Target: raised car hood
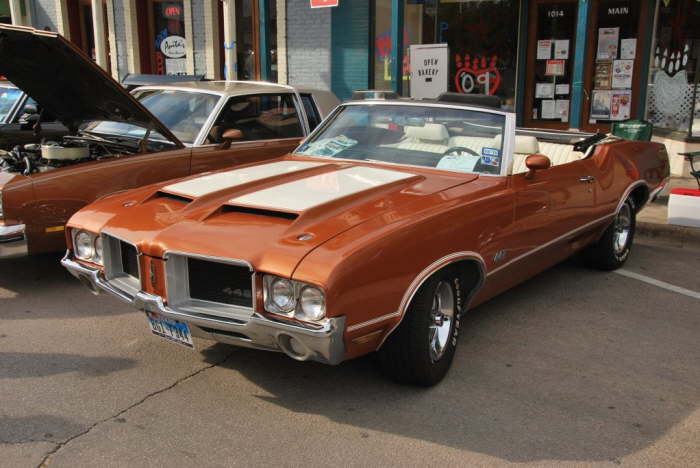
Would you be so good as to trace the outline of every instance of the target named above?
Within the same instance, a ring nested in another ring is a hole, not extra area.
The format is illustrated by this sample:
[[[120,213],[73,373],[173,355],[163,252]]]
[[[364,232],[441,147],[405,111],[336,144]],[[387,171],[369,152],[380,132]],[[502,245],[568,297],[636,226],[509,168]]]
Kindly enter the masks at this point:
[[[104,200],[80,211],[69,224],[94,231],[100,230],[137,244],[143,253],[161,258],[167,250],[248,261],[258,270],[289,276],[302,258],[313,249],[335,236],[371,218],[384,215],[387,225],[393,223],[397,208],[478,178],[474,175],[445,175],[385,166],[287,158],[263,164],[205,175]]]
[[[24,27],[0,25],[0,75],[5,75],[14,85],[23,90],[70,129],[76,129],[83,121],[104,120],[125,122],[153,129],[174,143],[182,145],[169,130],[122,87],[80,50],[58,34]]]

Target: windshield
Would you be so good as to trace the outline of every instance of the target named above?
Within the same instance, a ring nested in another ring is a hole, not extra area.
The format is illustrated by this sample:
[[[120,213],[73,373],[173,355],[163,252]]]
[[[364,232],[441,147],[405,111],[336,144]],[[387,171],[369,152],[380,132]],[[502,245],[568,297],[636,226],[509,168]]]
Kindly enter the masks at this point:
[[[219,96],[211,94],[173,90],[142,90],[134,93],[135,97],[183,143],[193,144],[197,137],[219,100]],[[89,131],[98,133],[139,138],[144,137],[146,129],[142,127],[120,122],[102,121],[90,126]],[[154,132],[148,137],[164,141],[164,137]]]
[[[436,168],[455,172],[500,174],[505,115],[483,111],[432,106],[368,104],[364,105],[349,105],[341,108],[319,133],[307,140],[296,150],[297,154],[323,157],[387,162],[391,163]]]
[[[22,91],[18,89],[5,87],[0,87],[0,122],[5,122],[6,119],[9,113],[20,98],[22,94]]]

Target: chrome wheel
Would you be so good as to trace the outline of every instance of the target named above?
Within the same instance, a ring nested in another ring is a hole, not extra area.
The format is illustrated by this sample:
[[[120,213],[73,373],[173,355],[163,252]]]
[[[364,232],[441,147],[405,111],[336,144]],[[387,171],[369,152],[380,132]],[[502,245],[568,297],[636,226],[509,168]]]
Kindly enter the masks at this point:
[[[615,255],[619,256],[623,254],[627,248],[632,226],[632,211],[629,204],[625,203],[617,216],[614,223],[613,243],[613,247]]]
[[[432,303],[430,314],[429,337],[430,357],[433,362],[438,361],[444,354],[448,346],[454,321],[455,307],[455,300],[452,286],[446,281],[440,281],[437,286],[434,293]]]

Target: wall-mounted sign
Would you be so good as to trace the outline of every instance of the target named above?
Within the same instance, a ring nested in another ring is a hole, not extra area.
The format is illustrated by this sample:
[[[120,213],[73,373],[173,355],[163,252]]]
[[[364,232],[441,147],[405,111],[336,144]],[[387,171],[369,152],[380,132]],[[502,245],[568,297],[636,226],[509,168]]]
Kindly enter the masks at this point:
[[[447,91],[448,85],[449,61],[449,52],[447,44],[433,44],[411,45],[409,50],[410,62],[410,96],[414,98],[435,98]]]
[[[171,35],[162,40],[160,47],[161,50],[164,55],[169,58],[180,58],[186,56],[186,42],[184,37],[179,36],[175,35]]]
[[[336,7],[339,5],[339,0],[310,0],[311,8]]]

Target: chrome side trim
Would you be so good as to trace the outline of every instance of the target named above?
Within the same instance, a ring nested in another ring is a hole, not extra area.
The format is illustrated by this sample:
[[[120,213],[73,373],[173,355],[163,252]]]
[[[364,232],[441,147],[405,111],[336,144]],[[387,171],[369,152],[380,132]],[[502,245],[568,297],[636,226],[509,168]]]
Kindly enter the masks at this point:
[[[352,325],[346,328],[348,332],[352,332],[365,327],[376,324],[389,319],[400,316],[402,312],[399,311],[388,314],[363,322]]]
[[[606,220],[614,217],[617,213],[613,213],[594,220],[564,234],[526,252],[516,257],[494,269],[488,272],[486,276],[490,276],[507,267],[527,257],[568,237],[576,234],[596,224],[601,223]]]
[[[437,271],[449,265],[458,261],[467,259],[476,260],[480,270],[479,283],[471,290],[464,303],[463,310],[467,309],[472,300],[475,295],[484,285],[486,276],[486,265],[482,257],[479,253],[471,251],[460,251],[445,256],[435,261],[419,273],[415,278],[405,293],[400,304],[398,311],[392,314],[402,317],[389,331],[384,337],[375,350],[379,350],[386,340],[395,330],[400,324],[405,316],[408,307],[411,301],[419,289],[430,276]]]

